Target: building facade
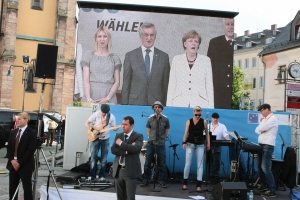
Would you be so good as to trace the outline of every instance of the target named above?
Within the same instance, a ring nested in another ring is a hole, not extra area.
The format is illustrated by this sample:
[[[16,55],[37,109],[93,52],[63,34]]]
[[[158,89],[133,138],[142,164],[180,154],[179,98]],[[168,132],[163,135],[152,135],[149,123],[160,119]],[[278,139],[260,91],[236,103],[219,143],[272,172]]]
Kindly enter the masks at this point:
[[[43,82],[47,83],[44,90],[43,107],[44,110],[52,110],[64,114],[67,106],[72,104],[73,100],[73,96],[75,65],[74,59],[76,34],[76,0],[59,0],[55,1],[37,0],[0,0],[2,9],[0,20],[1,24],[0,51],[0,107],[22,110],[22,106],[25,111],[33,111],[39,109]],[[34,83],[31,92],[25,92],[23,104],[23,94],[24,88],[27,89],[28,85],[23,85],[24,79],[27,79],[26,74],[32,66],[33,60],[37,57],[37,44],[58,45],[58,53],[56,71],[56,79],[42,79],[34,78],[33,81],[39,83]],[[23,56],[29,56],[29,63],[24,63]],[[7,76],[9,70],[13,72],[13,77]]]
[[[256,110],[256,108],[264,102],[265,70],[264,66],[258,54],[267,46],[272,43],[274,39],[280,35],[282,28],[278,28],[275,24],[271,25],[271,29],[266,29],[260,32],[250,34],[249,30],[245,31],[243,36],[235,37],[234,52],[234,64],[238,66],[245,74],[244,90],[250,93],[250,99],[241,99],[241,107],[245,107],[252,110]]]
[[[260,58],[264,65],[265,69],[265,88],[264,97],[265,101],[272,105],[273,110],[278,110],[287,111],[291,110],[300,109],[300,101],[298,101],[299,97],[298,95],[295,97],[287,98],[287,90],[288,88],[286,84],[299,84],[300,80],[299,78],[294,78],[289,75],[290,70],[289,65],[295,62],[298,63],[300,62],[300,12],[299,10],[294,19],[281,30],[281,34],[270,44],[263,49],[259,54]],[[288,102],[295,102],[299,104],[294,104],[298,106],[292,106],[288,108]]]

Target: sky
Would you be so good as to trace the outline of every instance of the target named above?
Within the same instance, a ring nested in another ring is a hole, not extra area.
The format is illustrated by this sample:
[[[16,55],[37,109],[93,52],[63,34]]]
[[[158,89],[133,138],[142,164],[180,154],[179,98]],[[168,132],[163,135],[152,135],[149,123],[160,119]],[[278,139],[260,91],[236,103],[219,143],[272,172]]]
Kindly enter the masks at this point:
[[[239,13],[235,18],[235,33],[239,36],[243,35],[245,30],[249,30],[250,34],[253,33],[259,32],[265,29],[270,29],[272,24],[277,24],[277,28],[286,26],[295,16],[300,8],[300,0],[287,0],[283,1],[267,0],[250,0],[246,1],[240,0],[174,0],[153,0],[149,1],[133,0],[79,0],[77,1],[98,2],[104,2],[117,3],[128,4],[147,5],[151,5],[169,7],[191,8],[196,9],[218,10],[223,11],[230,11]]]

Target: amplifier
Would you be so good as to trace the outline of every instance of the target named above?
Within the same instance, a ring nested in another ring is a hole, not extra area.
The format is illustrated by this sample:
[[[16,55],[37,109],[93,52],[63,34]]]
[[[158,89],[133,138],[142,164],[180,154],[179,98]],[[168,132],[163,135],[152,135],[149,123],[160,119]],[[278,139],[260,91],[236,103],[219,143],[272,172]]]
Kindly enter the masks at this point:
[[[244,182],[220,182],[222,183],[218,183],[212,190],[212,195],[215,200],[227,200],[234,199],[247,200],[247,190],[246,183]]]

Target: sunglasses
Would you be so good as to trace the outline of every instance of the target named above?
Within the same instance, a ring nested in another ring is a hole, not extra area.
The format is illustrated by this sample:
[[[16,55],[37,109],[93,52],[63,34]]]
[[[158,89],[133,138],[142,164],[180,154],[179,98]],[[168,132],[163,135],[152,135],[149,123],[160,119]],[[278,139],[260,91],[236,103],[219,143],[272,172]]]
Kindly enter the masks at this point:
[[[194,114],[194,116],[201,116],[201,114]]]

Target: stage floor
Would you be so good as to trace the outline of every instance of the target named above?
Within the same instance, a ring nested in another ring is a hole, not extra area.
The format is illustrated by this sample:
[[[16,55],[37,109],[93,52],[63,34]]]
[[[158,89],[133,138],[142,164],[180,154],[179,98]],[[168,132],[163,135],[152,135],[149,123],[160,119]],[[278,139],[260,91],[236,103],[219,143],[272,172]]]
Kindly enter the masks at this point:
[[[147,200],[154,199],[161,200],[174,199],[172,200],[193,199],[189,196],[200,196],[204,197],[209,200],[213,200],[212,193],[203,191],[200,193],[196,192],[196,187],[195,179],[191,179],[188,184],[188,190],[182,190],[182,184],[180,180],[176,181],[170,180],[167,185],[167,188],[163,188],[157,187],[161,192],[153,192],[149,190],[154,188],[153,182],[146,187],[137,186],[136,196],[136,200]],[[116,200],[115,188],[111,187],[103,190],[103,187],[81,187],[81,189],[62,189],[62,184],[57,183],[63,199],[88,199],[86,198],[93,199],[96,197],[98,198],[102,197],[108,200]],[[275,199],[286,200],[290,200],[289,193],[289,188],[285,191],[277,191],[277,198],[264,198],[259,195],[255,195],[254,198],[257,200]],[[53,183],[51,183],[51,187],[49,189],[49,199],[59,199],[59,197],[55,187]],[[46,191],[46,186],[42,186],[40,189],[41,193],[41,200],[47,200]],[[212,189],[216,183],[214,184],[207,184],[208,191],[212,191]],[[202,182],[202,190],[205,190],[206,184]],[[109,177],[106,179],[113,184],[113,179]]]

